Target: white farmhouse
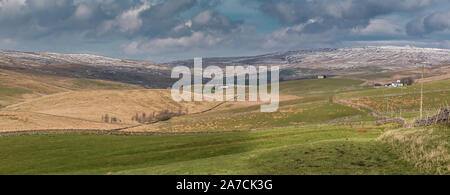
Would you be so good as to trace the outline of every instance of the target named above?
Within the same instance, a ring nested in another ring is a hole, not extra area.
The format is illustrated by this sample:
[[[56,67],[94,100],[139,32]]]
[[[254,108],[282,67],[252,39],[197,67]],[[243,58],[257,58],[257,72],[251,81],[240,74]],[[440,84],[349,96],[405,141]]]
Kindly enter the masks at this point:
[[[402,80],[396,80],[398,81],[391,83],[393,84],[384,85],[387,87],[396,87],[394,88],[399,87],[404,87],[404,84],[400,81]]]

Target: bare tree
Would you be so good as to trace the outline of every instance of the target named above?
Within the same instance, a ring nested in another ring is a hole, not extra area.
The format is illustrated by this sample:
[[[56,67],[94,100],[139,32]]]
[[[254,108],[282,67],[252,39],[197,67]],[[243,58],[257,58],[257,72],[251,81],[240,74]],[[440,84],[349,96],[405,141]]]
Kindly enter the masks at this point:
[[[137,122],[140,123],[151,123],[161,121],[165,121],[177,116],[179,116],[187,114],[187,111],[185,112],[184,113],[182,108],[179,108],[178,111],[174,112],[167,110],[169,109],[162,110],[158,112],[154,112],[151,114],[144,113],[140,114],[137,113],[136,115],[132,117],[132,120]]]
[[[106,115],[102,115],[102,121],[106,123],[118,123],[122,121],[118,118],[114,116],[110,116],[109,114],[104,114]],[[133,118],[134,120],[134,117]]]
[[[109,119],[110,121],[109,116],[108,114],[105,114],[104,119],[103,121],[107,123],[109,123]]]

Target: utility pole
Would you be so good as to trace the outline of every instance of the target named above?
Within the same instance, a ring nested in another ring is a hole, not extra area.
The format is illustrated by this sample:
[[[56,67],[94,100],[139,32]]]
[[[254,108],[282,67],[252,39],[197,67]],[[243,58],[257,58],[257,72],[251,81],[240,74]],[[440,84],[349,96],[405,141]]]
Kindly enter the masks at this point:
[[[400,105],[400,117],[401,119],[403,112],[402,114],[402,110],[403,108],[402,103],[398,104]],[[404,85],[406,84],[403,84],[403,86],[401,88],[401,93],[403,97],[403,95]]]
[[[423,100],[424,96],[423,98],[424,84],[424,78],[425,64],[422,64],[422,74],[421,89],[421,98],[420,113],[420,118],[423,119]]]

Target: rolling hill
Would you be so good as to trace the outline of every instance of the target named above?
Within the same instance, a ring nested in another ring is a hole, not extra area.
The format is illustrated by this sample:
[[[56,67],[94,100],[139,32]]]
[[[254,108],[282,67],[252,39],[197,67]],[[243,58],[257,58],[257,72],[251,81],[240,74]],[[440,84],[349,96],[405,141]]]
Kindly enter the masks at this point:
[[[450,63],[450,50],[426,48],[402,47],[363,47],[359,48],[319,49],[284,52],[255,56],[237,57],[204,58],[204,66],[216,65],[222,67],[240,65],[281,65],[281,80],[290,80],[302,78],[309,78],[319,75],[326,75],[357,78],[366,80],[391,79],[407,76],[418,77],[417,68],[422,64],[426,64],[430,75],[426,77],[438,78],[450,74],[448,67]],[[170,62],[162,64],[136,60],[117,59],[87,54],[64,54],[36,52],[24,52],[0,50],[0,69],[74,78],[107,80],[138,85],[148,88],[158,88],[165,89],[171,86],[175,81],[170,78],[171,68],[175,66],[184,66],[193,67],[193,59]]]
[[[0,56],[0,103],[4,106],[0,110],[0,174],[295,174],[448,174],[450,169],[448,157],[448,127],[441,125],[405,128],[403,124],[388,121],[396,117],[402,117],[410,124],[417,116],[419,84],[401,88],[375,88],[371,83],[375,81],[392,82],[392,79],[419,74],[417,67],[399,63],[402,59],[409,61],[426,52],[427,58],[422,62],[431,62],[424,80],[415,80],[424,83],[427,114],[431,114],[450,100],[446,50],[406,48],[354,48],[305,51],[287,53],[291,57],[276,57],[287,61],[282,64],[285,73],[334,74],[332,78],[321,80],[317,79],[295,80],[280,83],[281,100],[279,112],[261,114],[259,102],[252,103],[244,102],[220,104],[216,102],[174,102],[168,89],[143,89],[147,87],[163,86],[152,80],[167,76],[165,66],[154,65],[136,61],[125,61],[88,55],[74,55],[39,53],[4,52]],[[148,124],[140,124],[134,119],[136,115],[149,114],[165,110],[188,112],[183,115]],[[310,64],[307,71],[303,65],[312,63],[311,59],[317,59],[317,65]],[[267,55],[260,60],[269,63],[272,55]],[[138,76],[159,75],[146,80]],[[362,57],[361,64],[351,64]],[[397,113],[400,109],[413,109],[409,111]],[[115,118],[115,121],[105,121],[106,115],[108,119]],[[242,63],[235,59],[232,64]],[[253,61],[248,57],[245,63]]]
[[[24,102],[8,106],[1,110],[7,112],[41,114],[98,122],[102,122],[104,116],[113,117],[117,119],[116,124],[127,124],[130,126],[138,124],[131,118],[137,114],[141,115],[144,113],[148,115],[166,110],[173,112],[178,112],[180,111],[190,113],[200,112],[208,109],[218,104],[214,102],[177,102],[173,101],[169,90],[145,90],[97,90],[93,91],[89,90],[64,92],[28,100]],[[45,129],[47,121],[43,120],[40,129]],[[57,129],[55,126],[49,129]],[[37,129],[40,125],[36,123]]]
[[[2,107],[27,100],[53,94],[64,92],[82,90],[104,90],[137,89],[142,89],[142,87],[134,85],[117,82],[108,81],[92,79],[82,79],[66,77],[54,76],[43,74],[35,74],[4,70],[0,69],[0,106]]]
[[[173,82],[170,78],[170,69],[166,66],[144,61],[117,59],[87,54],[65,54],[49,53],[27,52],[12,51],[0,50],[0,69],[26,73],[84,79],[98,79],[133,84],[148,88],[169,88]]]
[[[346,76],[355,74],[362,76],[375,73],[379,74],[383,73],[384,75],[391,74],[388,78],[392,78],[397,74],[404,74],[408,75],[408,72],[403,71],[407,69],[417,69],[421,64],[425,64],[431,69],[437,69],[444,66],[448,67],[450,64],[450,50],[441,49],[406,47],[361,47],[333,49],[314,49],[284,52],[256,56],[238,57],[205,58],[203,62],[205,66],[215,65],[222,67],[232,65],[281,65],[281,77],[286,80],[300,78],[309,78],[316,75],[329,75]],[[166,63],[166,65],[175,66],[183,65],[193,67],[193,60],[182,60]],[[447,68],[445,72],[440,71],[440,74],[450,74]],[[397,70],[403,70],[401,73]]]

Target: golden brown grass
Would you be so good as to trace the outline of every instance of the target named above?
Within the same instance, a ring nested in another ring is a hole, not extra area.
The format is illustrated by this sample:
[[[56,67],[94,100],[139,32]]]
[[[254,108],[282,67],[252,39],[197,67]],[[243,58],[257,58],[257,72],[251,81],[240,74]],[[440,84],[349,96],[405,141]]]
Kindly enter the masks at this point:
[[[96,121],[101,121],[103,115],[107,114],[111,117],[115,117],[119,119],[121,123],[135,124],[132,118],[136,113],[147,113],[157,112],[162,110],[177,111],[182,108],[183,112],[187,110],[191,113],[205,110],[217,104],[214,102],[177,102],[173,101],[169,90],[98,90],[96,91],[75,91],[56,94],[42,97],[6,107],[4,110],[11,111],[34,112],[70,117]]]
[[[98,122],[83,120],[72,118],[53,116],[44,114],[30,113],[18,112],[4,111],[0,111],[0,132],[20,131],[39,130],[108,130],[120,128],[127,125],[114,124],[110,124]]]
[[[0,94],[0,105],[4,106],[21,102],[25,100],[32,99],[46,95],[77,90],[90,90],[113,89],[142,89],[139,86],[115,82],[98,80],[69,78],[46,75],[42,74],[38,75],[4,70],[0,70],[0,87],[11,89],[10,91],[18,90],[27,91],[27,93],[21,94]]]
[[[137,121],[132,121],[132,117],[137,113],[141,114],[144,113],[149,114],[166,110],[173,112],[179,111],[193,113],[204,111],[219,104],[219,102],[177,102],[173,101],[169,90],[145,90],[138,86],[101,80],[81,79],[68,78],[45,75],[37,75],[4,70],[0,70],[0,79],[2,90],[12,94],[3,94],[4,98],[0,95],[0,105],[5,106],[1,111],[11,112],[15,112],[14,117],[21,120],[11,120],[7,117],[0,120],[0,130],[7,130],[63,129],[83,128],[86,129],[110,129],[109,127],[90,123],[86,121],[79,125],[75,125],[70,122],[67,122],[61,119],[66,117],[91,121],[102,122],[102,116],[107,115],[118,119],[118,123],[134,125]],[[260,104],[260,102],[230,102],[216,108],[215,110],[223,110],[250,106]],[[280,98],[289,100],[299,97],[284,95]],[[35,122],[29,124],[30,120]],[[36,121],[41,118],[43,121]],[[18,93],[23,91],[27,93]],[[103,125],[109,125],[104,122]],[[115,127],[118,125],[110,125]]]

